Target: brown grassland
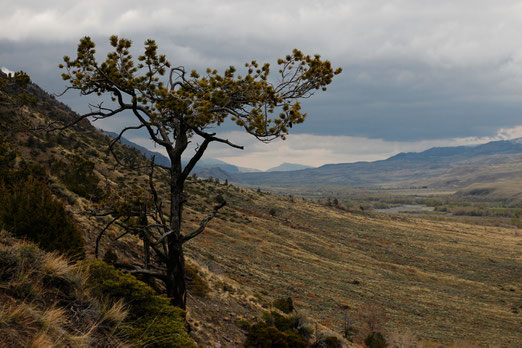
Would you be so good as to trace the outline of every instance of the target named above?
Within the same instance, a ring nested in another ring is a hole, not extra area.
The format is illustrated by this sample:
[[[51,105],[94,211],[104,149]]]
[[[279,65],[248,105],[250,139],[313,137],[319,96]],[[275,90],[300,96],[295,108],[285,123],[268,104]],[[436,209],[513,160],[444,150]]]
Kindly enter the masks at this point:
[[[263,296],[275,297],[285,295],[293,295],[299,307],[305,308],[324,325],[340,332],[343,316],[342,305],[348,305],[353,313],[367,302],[376,302],[385,308],[390,318],[388,328],[411,329],[424,339],[448,343],[463,339],[477,342],[515,346],[521,342],[520,317],[522,310],[522,237],[519,230],[431,220],[421,218],[344,211],[307,201],[242,190],[215,184],[200,183],[193,186],[193,191],[208,192],[209,188],[221,192],[230,204],[203,235],[191,243],[189,255],[199,260],[216,264],[237,281]],[[268,213],[272,207],[276,212],[274,217]],[[189,216],[197,215],[196,211],[189,209]],[[194,202],[193,208],[201,206]]]

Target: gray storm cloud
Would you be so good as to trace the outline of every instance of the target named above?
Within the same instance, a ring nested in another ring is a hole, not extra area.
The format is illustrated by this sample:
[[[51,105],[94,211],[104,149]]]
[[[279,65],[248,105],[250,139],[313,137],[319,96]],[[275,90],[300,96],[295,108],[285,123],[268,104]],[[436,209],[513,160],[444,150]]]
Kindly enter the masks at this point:
[[[239,65],[248,60],[273,61],[296,47],[310,53],[319,53],[344,69],[325,94],[320,94],[304,103],[309,119],[295,131],[300,134],[348,136],[360,139],[374,139],[392,142],[415,142],[473,138],[495,137],[501,129],[513,128],[522,124],[522,46],[518,43],[522,28],[522,4],[518,1],[365,1],[200,1],[183,2],[161,1],[102,1],[76,2],[52,1],[0,1],[0,65],[12,70],[26,70],[36,82],[52,92],[59,92],[63,87],[57,66],[64,54],[73,55],[78,38],[88,34],[95,39],[102,54],[107,48],[107,37],[113,33],[133,39],[137,48],[148,37],[154,38],[173,63],[196,69]],[[85,111],[86,101],[70,94],[62,100],[78,111]],[[117,130],[116,122],[99,126]],[[229,132],[235,128],[224,128]]]

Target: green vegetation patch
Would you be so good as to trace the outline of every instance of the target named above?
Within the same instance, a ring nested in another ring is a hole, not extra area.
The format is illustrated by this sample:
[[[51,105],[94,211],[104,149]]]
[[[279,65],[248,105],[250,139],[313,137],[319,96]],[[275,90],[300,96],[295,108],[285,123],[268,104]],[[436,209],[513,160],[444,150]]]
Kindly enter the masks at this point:
[[[94,163],[78,155],[74,155],[69,157],[66,164],[63,160],[59,160],[52,164],[51,169],[53,174],[57,175],[67,188],[73,192],[81,196],[92,200],[96,202],[102,198],[104,194],[102,190],[98,187],[99,181],[98,177],[94,173]]]
[[[185,264],[185,271],[187,280],[187,284],[188,292],[192,295],[201,297],[205,297],[209,293],[210,289],[207,282],[202,278],[196,266],[192,264]]]
[[[35,244],[19,241],[10,236],[6,232],[0,231],[0,341],[2,347],[117,347],[126,346],[126,341],[114,336],[114,330],[127,314],[120,303],[108,304],[103,297],[95,298],[85,289],[86,274],[73,265],[65,258],[54,253],[47,253],[38,248]]]
[[[0,206],[0,223],[15,236],[21,238],[27,238],[37,243],[43,249],[47,251],[57,251],[75,257],[84,257],[82,236],[71,218],[66,211],[62,202],[54,198],[46,184],[36,179],[30,179],[26,181],[17,182],[9,187],[4,184],[0,184],[0,196],[3,202]]]
[[[274,307],[280,310],[284,313],[288,314],[292,312],[294,310],[294,306],[293,301],[291,297],[285,297],[287,298],[282,298],[278,299],[273,302]]]
[[[271,312],[266,312],[264,316],[264,320],[256,323],[248,327],[247,339],[245,343],[245,347],[279,347],[284,348],[289,347],[293,347],[297,348],[302,347],[307,347],[307,337],[299,333],[299,320],[293,316],[285,316],[273,311]]]
[[[80,233],[61,201],[55,199],[47,184],[48,175],[44,167],[36,163],[31,162],[27,163],[23,161],[16,167],[16,153],[7,142],[0,140],[0,226],[6,229],[15,236],[21,238],[26,238],[37,243],[43,249],[47,251],[58,251],[69,256],[80,258],[84,256],[84,242]]]
[[[185,311],[179,308],[171,306],[167,298],[157,295],[153,289],[133,276],[118,270],[102,261],[90,261],[84,263],[88,268],[90,275],[88,283],[96,295],[108,297],[114,301],[123,300],[129,307],[129,314],[123,325],[119,329],[119,333],[128,340],[140,346],[155,347],[195,347],[193,340],[189,337],[185,320]]]

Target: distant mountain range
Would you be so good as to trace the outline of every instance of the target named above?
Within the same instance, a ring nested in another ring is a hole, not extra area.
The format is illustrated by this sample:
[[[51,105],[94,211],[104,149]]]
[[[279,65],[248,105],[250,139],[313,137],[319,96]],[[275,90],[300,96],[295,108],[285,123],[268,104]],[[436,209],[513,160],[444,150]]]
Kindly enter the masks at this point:
[[[313,168],[310,166],[304,165],[285,162],[277,166],[266,170],[266,172],[285,171],[293,171],[305,169],[309,168]]]
[[[375,186],[394,184],[429,186],[433,187],[460,188],[476,183],[493,182],[497,180],[510,180],[522,177],[522,137],[518,139],[495,141],[480,145],[447,147],[434,147],[422,152],[400,153],[385,160],[370,162],[364,162],[329,164],[314,168],[298,164],[285,163],[264,172],[238,167],[216,159],[201,159],[193,170],[199,177],[211,177],[249,185],[286,186],[309,185],[330,185]],[[156,163],[167,166],[171,165],[167,157],[149,150],[122,137],[121,142],[136,148],[150,158],[154,155]],[[116,137],[117,133],[105,132],[109,136]]]
[[[389,158],[388,160],[425,161],[446,161],[450,160],[453,161],[459,158],[467,158],[486,155],[507,154],[514,154],[522,152],[522,138],[518,138],[516,139],[495,141],[484,144],[468,146],[444,147],[435,147],[419,153],[411,152],[398,154]]]
[[[493,181],[499,179],[511,179],[517,177],[522,177],[522,139],[495,141],[475,146],[435,147],[419,153],[401,153],[382,161],[330,164],[315,168],[310,168],[296,171],[280,172],[246,173],[235,176],[234,180],[244,184],[285,186],[308,185],[342,185],[361,186],[382,185],[396,183],[403,183],[407,185],[428,185],[434,187],[458,188],[477,182]]]

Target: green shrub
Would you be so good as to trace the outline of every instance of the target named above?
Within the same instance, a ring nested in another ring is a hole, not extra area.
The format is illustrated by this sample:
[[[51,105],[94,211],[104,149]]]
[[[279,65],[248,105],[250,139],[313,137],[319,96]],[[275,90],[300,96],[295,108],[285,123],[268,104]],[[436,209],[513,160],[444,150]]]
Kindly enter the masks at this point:
[[[222,194],[218,194],[215,198],[215,201],[218,203],[223,203],[225,200]]]
[[[283,332],[292,332],[295,327],[295,321],[293,317],[287,317],[280,314],[276,312],[272,311],[270,314],[272,318],[273,324],[277,329]]]
[[[306,339],[310,339],[312,336],[314,332],[314,328],[308,317],[301,312],[295,312],[297,313],[293,316],[294,319],[294,323],[295,331],[301,336]]]
[[[293,301],[291,297],[286,297],[288,298],[282,298],[278,299],[273,302],[274,307],[282,311],[283,313],[290,314],[294,309]]]
[[[11,171],[15,164],[16,158],[16,154],[11,148],[8,142],[1,138],[0,139],[0,177],[4,178]]]
[[[53,197],[51,192],[45,183],[34,179],[30,179],[15,184],[10,187],[4,184],[0,184],[0,193],[3,203],[0,207],[0,223],[15,236],[21,238],[27,238],[37,243],[43,249],[49,251],[57,251],[75,257],[84,257],[83,247],[84,243],[81,235],[71,218],[65,210],[63,203]]]
[[[323,335],[318,341],[315,346],[323,348],[337,348],[342,347],[342,344],[340,340],[335,336],[329,336]]]
[[[248,331],[250,328],[250,324],[247,319],[242,318],[237,321],[236,325],[243,330]]]
[[[75,155],[68,159],[68,164],[62,161],[58,161],[53,164],[51,169],[53,174],[57,175],[67,188],[78,195],[92,200],[96,202],[103,198],[103,191],[98,187],[99,179],[94,173],[94,163],[78,155]]]
[[[15,170],[15,163],[14,163],[16,156],[14,152],[3,155],[5,156],[0,155],[0,182],[2,182],[9,187],[30,179],[34,179],[44,181],[47,179],[47,173],[44,167],[37,163],[31,162],[28,163],[22,160]],[[0,152],[4,149],[0,144]]]
[[[210,289],[207,283],[199,274],[197,269],[195,265],[190,264],[186,264],[185,267],[187,283],[187,289],[190,294],[196,296],[203,297],[207,295]]]
[[[292,332],[285,333],[270,325],[265,322],[259,322],[250,327],[247,335],[247,339],[245,343],[245,347],[256,347],[269,348],[273,347],[284,348],[291,348],[307,347],[306,341],[298,335]]]
[[[167,298],[157,295],[152,288],[131,275],[118,270],[102,261],[84,262],[89,270],[90,276],[88,283],[95,295],[108,297],[115,302],[121,299],[129,306],[129,316],[119,328],[119,334],[123,337],[139,346],[154,347],[195,347],[193,340],[189,337],[185,320],[185,311],[177,307],[171,306]]]
[[[117,255],[112,248],[109,248],[105,253],[102,260],[108,264],[114,264],[118,261],[118,257]]]
[[[388,346],[386,340],[383,335],[379,332],[373,332],[367,336],[364,341],[365,345],[369,348],[385,348]]]
[[[274,327],[270,326],[263,322],[259,322],[251,326],[249,329],[245,343],[245,347],[260,347],[264,348],[277,347],[289,347],[285,335]]]
[[[295,317],[287,317],[276,312],[264,312],[264,320],[248,327],[247,339],[245,343],[245,347],[300,347],[307,347],[307,343],[306,338],[299,334]]]

